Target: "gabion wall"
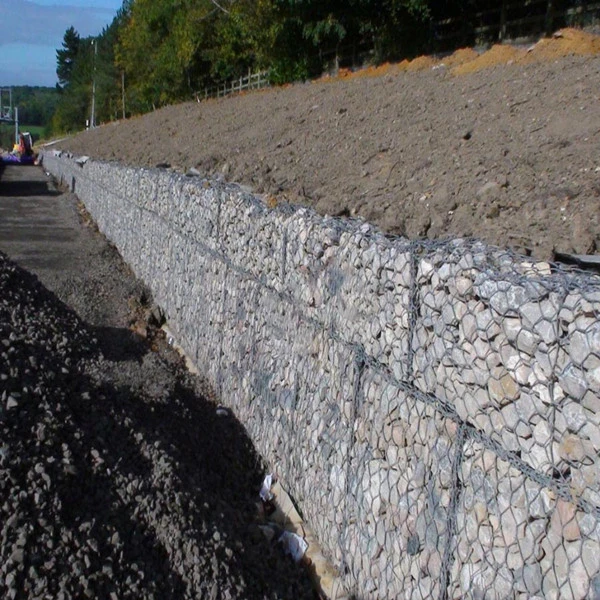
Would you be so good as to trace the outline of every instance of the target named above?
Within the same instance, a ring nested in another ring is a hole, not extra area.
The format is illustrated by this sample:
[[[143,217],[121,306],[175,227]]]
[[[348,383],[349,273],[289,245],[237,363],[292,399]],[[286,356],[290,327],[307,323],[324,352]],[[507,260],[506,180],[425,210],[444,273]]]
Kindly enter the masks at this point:
[[[154,292],[180,342],[245,425],[257,445],[288,488],[342,576],[348,591],[361,598],[458,599],[600,599],[600,282],[598,277],[560,269],[471,242],[428,243],[389,239],[365,223],[321,217],[307,209],[269,208],[236,186],[154,170],[137,169],[92,161],[81,165],[54,152],[43,157],[47,170],[73,187],[103,231]]]

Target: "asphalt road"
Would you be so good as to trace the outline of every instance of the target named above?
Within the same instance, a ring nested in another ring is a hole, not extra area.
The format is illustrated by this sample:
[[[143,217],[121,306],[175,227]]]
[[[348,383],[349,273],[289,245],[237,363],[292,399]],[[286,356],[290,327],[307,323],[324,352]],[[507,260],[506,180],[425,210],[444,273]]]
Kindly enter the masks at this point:
[[[42,279],[53,271],[61,270],[67,265],[76,268],[81,264],[81,255],[78,251],[78,244],[83,233],[77,220],[73,218],[74,208],[72,202],[67,202],[41,167],[8,165],[0,175],[0,251],[4,252],[14,261],[24,268],[35,273]]]

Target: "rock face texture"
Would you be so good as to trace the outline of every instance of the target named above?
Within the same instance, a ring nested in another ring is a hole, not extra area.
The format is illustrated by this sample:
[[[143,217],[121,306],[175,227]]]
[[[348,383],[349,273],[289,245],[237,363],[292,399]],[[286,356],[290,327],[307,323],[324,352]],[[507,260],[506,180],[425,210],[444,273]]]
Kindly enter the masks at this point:
[[[78,194],[102,230],[155,295],[180,343],[244,424],[259,449],[288,487],[345,580],[347,590],[365,598],[600,598],[600,281],[596,276],[559,269],[480,244],[458,240],[443,243],[413,242],[389,238],[364,222],[321,217],[309,210],[279,206],[272,210],[240,188],[212,180],[91,161],[78,161],[57,152],[44,155],[44,166]]]

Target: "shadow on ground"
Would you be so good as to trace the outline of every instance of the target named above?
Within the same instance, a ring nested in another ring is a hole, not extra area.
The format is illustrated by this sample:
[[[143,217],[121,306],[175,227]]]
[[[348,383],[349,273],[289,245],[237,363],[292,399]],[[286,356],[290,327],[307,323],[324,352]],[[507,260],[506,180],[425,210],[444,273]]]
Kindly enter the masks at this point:
[[[47,181],[42,181],[24,178],[19,180],[14,180],[3,177],[3,170],[0,170],[0,197],[16,197],[45,196],[57,197],[61,193],[50,188]],[[18,167],[24,171],[24,172],[37,167],[29,166]]]
[[[0,254],[0,338],[4,341],[9,376],[0,385],[9,394],[23,389],[13,405],[0,413],[2,448],[0,456],[0,522],[8,523],[1,547],[0,593],[10,598],[11,592],[89,597],[182,598],[300,598],[313,596],[306,576],[263,537],[253,523],[257,493],[263,473],[260,460],[242,426],[231,416],[217,417],[214,404],[201,395],[191,378],[173,358],[170,364],[125,328],[89,326],[30,274]]]

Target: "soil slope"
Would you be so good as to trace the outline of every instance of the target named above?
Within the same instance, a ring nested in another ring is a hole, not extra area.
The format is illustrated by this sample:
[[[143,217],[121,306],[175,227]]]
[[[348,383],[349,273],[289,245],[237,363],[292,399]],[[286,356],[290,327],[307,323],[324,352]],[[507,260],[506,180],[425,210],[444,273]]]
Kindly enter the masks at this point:
[[[412,62],[373,70],[373,76],[345,76],[216,100],[170,106],[148,115],[100,127],[61,143],[63,148],[97,158],[147,166],[166,164],[183,171],[192,168],[249,186],[268,200],[312,205],[321,213],[364,217],[391,234],[431,238],[472,236],[548,260],[557,252],[594,253],[600,250],[600,65],[598,38],[568,31],[553,40],[543,40],[531,51],[495,47],[483,58],[463,49],[441,64],[423,57]]]

